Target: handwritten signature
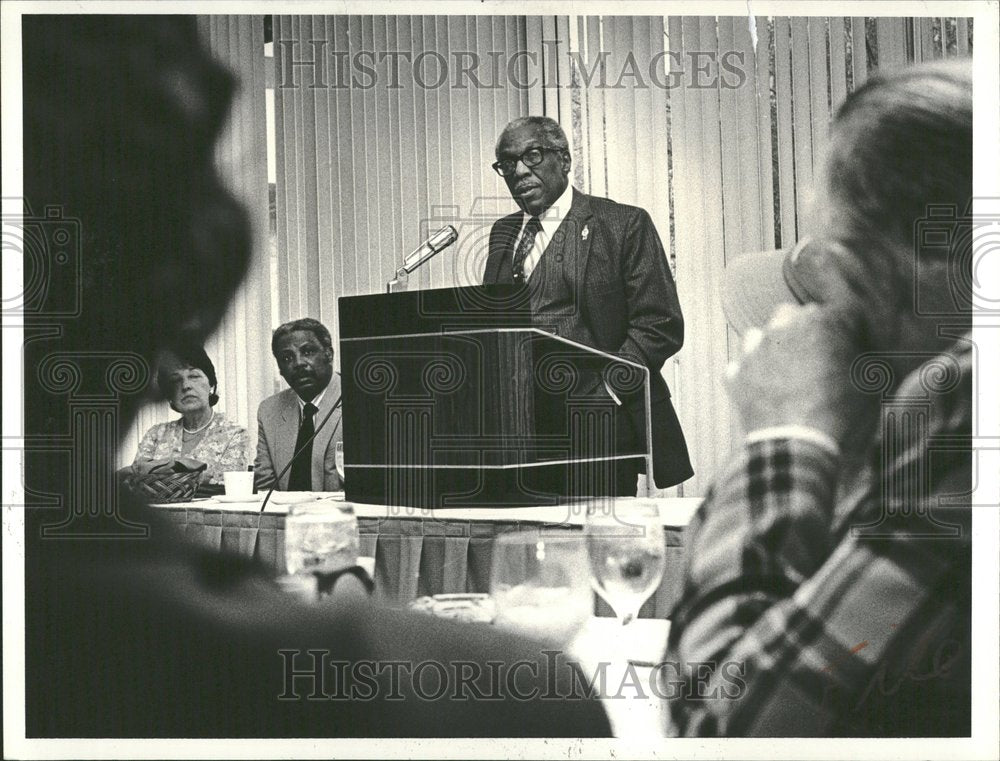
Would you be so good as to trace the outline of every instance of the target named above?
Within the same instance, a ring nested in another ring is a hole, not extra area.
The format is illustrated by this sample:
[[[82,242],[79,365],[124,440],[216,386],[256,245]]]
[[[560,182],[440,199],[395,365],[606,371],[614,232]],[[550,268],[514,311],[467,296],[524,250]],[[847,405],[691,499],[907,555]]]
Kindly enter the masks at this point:
[[[931,643],[929,635],[916,643],[904,662],[891,669],[896,674],[891,676],[888,658],[880,664],[860,693],[853,707],[853,712],[858,712],[874,696],[891,697],[897,694],[906,683],[920,683],[948,677],[965,653],[967,645],[956,639],[949,637],[940,640],[927,659],[928,650]],[[830,709],[832,701],[841,688],[836,684],[827,684],[824,689],[822,706]],[[869,640],[864,640],[846,651],[840,660],[856,654],[870,645]],[[832,673],[836,661],[824,667],[823,672]]]

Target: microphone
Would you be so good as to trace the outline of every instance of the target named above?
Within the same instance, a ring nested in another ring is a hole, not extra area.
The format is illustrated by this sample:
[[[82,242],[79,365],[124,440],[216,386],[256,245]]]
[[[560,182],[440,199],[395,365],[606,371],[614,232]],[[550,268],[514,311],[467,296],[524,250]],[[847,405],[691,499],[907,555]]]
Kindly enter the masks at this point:
[[[387,285],[387,291],[390,293],[406,289],[408,276],[438,253],[454,243],[458,238],[457,230],[451,225],[447,225],[436,232],[405,257],[402,267],[398,269],[393,279]]]
[[[454,243],[458,237],[457,230],[451,225],[447,225],[432,235],[405,258],[401,269],[397,272],[397,276],[404,272],[408,275],[438,253]]]

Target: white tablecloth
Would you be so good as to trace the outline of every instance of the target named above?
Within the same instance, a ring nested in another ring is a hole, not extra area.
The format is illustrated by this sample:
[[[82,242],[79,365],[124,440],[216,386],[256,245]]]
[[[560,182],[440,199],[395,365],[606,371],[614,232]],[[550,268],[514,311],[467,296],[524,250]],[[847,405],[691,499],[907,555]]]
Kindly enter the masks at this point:
[[[635,739],[661,738],[670,736],[668,705],[655,693],[666,694],[661,686],[651,683],[657,678],[656,669],[652,666],[663,661],[670,625],[668,621],[657,619],[636,619],[623,628],[615,618],[594,617],[590,619],[570,645],[570,653],[578,659],[587,678],[593,681],[598,672],[603,670],[605,688],[600,697],[609,718],[615,737]]]
[[[418,596],[446,593],[488,592],[493,540],[497,535],[514,530],[542,527],[579,532],[585,517],[583,504],[505,509],[450,509],[432,510],[360,504],[352,504],[360,527],[360,554],[376,558],[375,576],[377,593],[388,604],[403,605]],[[228,503],[215,499],[163,505],[163,511],[191,540],[217,550],[257,558],[281,574],[285,571],[284,537],[286,517],[292,506],[287,501],[307,497],[311,506],[335,510],[345,505],[343,494],[306,494],[276,493],[261,514],[259,497],[250,502]],[[667,618],[679,593],[684,559],[681,533],[700,503],[699,499],[660,499],[656,501],[665,527],[666,569],[662,584],[640,613],[646,617]],[[597,603],[598,615],[612,615],[602,600]]]

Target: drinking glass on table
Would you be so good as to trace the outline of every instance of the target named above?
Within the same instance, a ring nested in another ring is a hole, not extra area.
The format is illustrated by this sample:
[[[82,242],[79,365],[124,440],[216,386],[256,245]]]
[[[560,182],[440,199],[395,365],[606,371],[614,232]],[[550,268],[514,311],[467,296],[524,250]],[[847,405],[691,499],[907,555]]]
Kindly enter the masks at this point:
[[[359,534],[356,516],[350,508],[345,509],[329,502],[322,502],[292,506],[285,522],[285,559],[287,574],[329,574],[356,564],[359,553]]]
[[[494,542],[490,588],[496,611],[495,625],[556,646],[563,646],[569,642],[593,612],[593,595],[588,578],[586,546],[582,534],[570,532],[526,531],[499,535]]]
[[[632,499],[623,499],[592,505],[588,512],[585,528],[591,579],[595,590],[611,606],[623,627],[631,622],[638,614],[641,607],[659,586],[665,569],[664,534],[658,506],[655,502]]]
[[[328,582],[332,586],[335,575],[357,563],[359,551],[359,536],[356,516],[351,509],[343,509],[328,502],[293,505],[285,521],[285,539],[284,546],[286,575],[280,576],[275,580],[284,591],[306,602],[316,602]]]

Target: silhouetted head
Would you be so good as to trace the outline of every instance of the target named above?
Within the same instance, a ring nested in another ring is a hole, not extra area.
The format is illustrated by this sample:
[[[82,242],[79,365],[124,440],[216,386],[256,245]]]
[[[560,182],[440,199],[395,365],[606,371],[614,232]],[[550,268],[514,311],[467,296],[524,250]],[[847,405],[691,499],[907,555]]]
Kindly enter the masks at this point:
[[[244,275],[249,255],[249,233],[243,210],[222,185],[214,167],[213,148],[228,109],[235,81],[202,47],[193,17],[76,15],[23,17],[24,162],[26,203],[42,230],[56,218],[66,221],[73,237],[68,248],[78,252],[78,271],[68,284],[54,278],[46,300],[29,324],[58,322],[62,333],[57,339],[27,344],[28,372],[53,353],[103,359],[140,355],[150,365],[159,348],[175,344],[181,335],[200,345],[218,323],[234,290]],[[124,431],[138,397],[124,395],[121,408]],[[61,319],[60,306],[78,303],[78,312]],[[26,283],[32,266],[56,264],[26,258]],[[25,383],[29,395],[39,384]],[[46,400],[35,399],[44,410]]]

